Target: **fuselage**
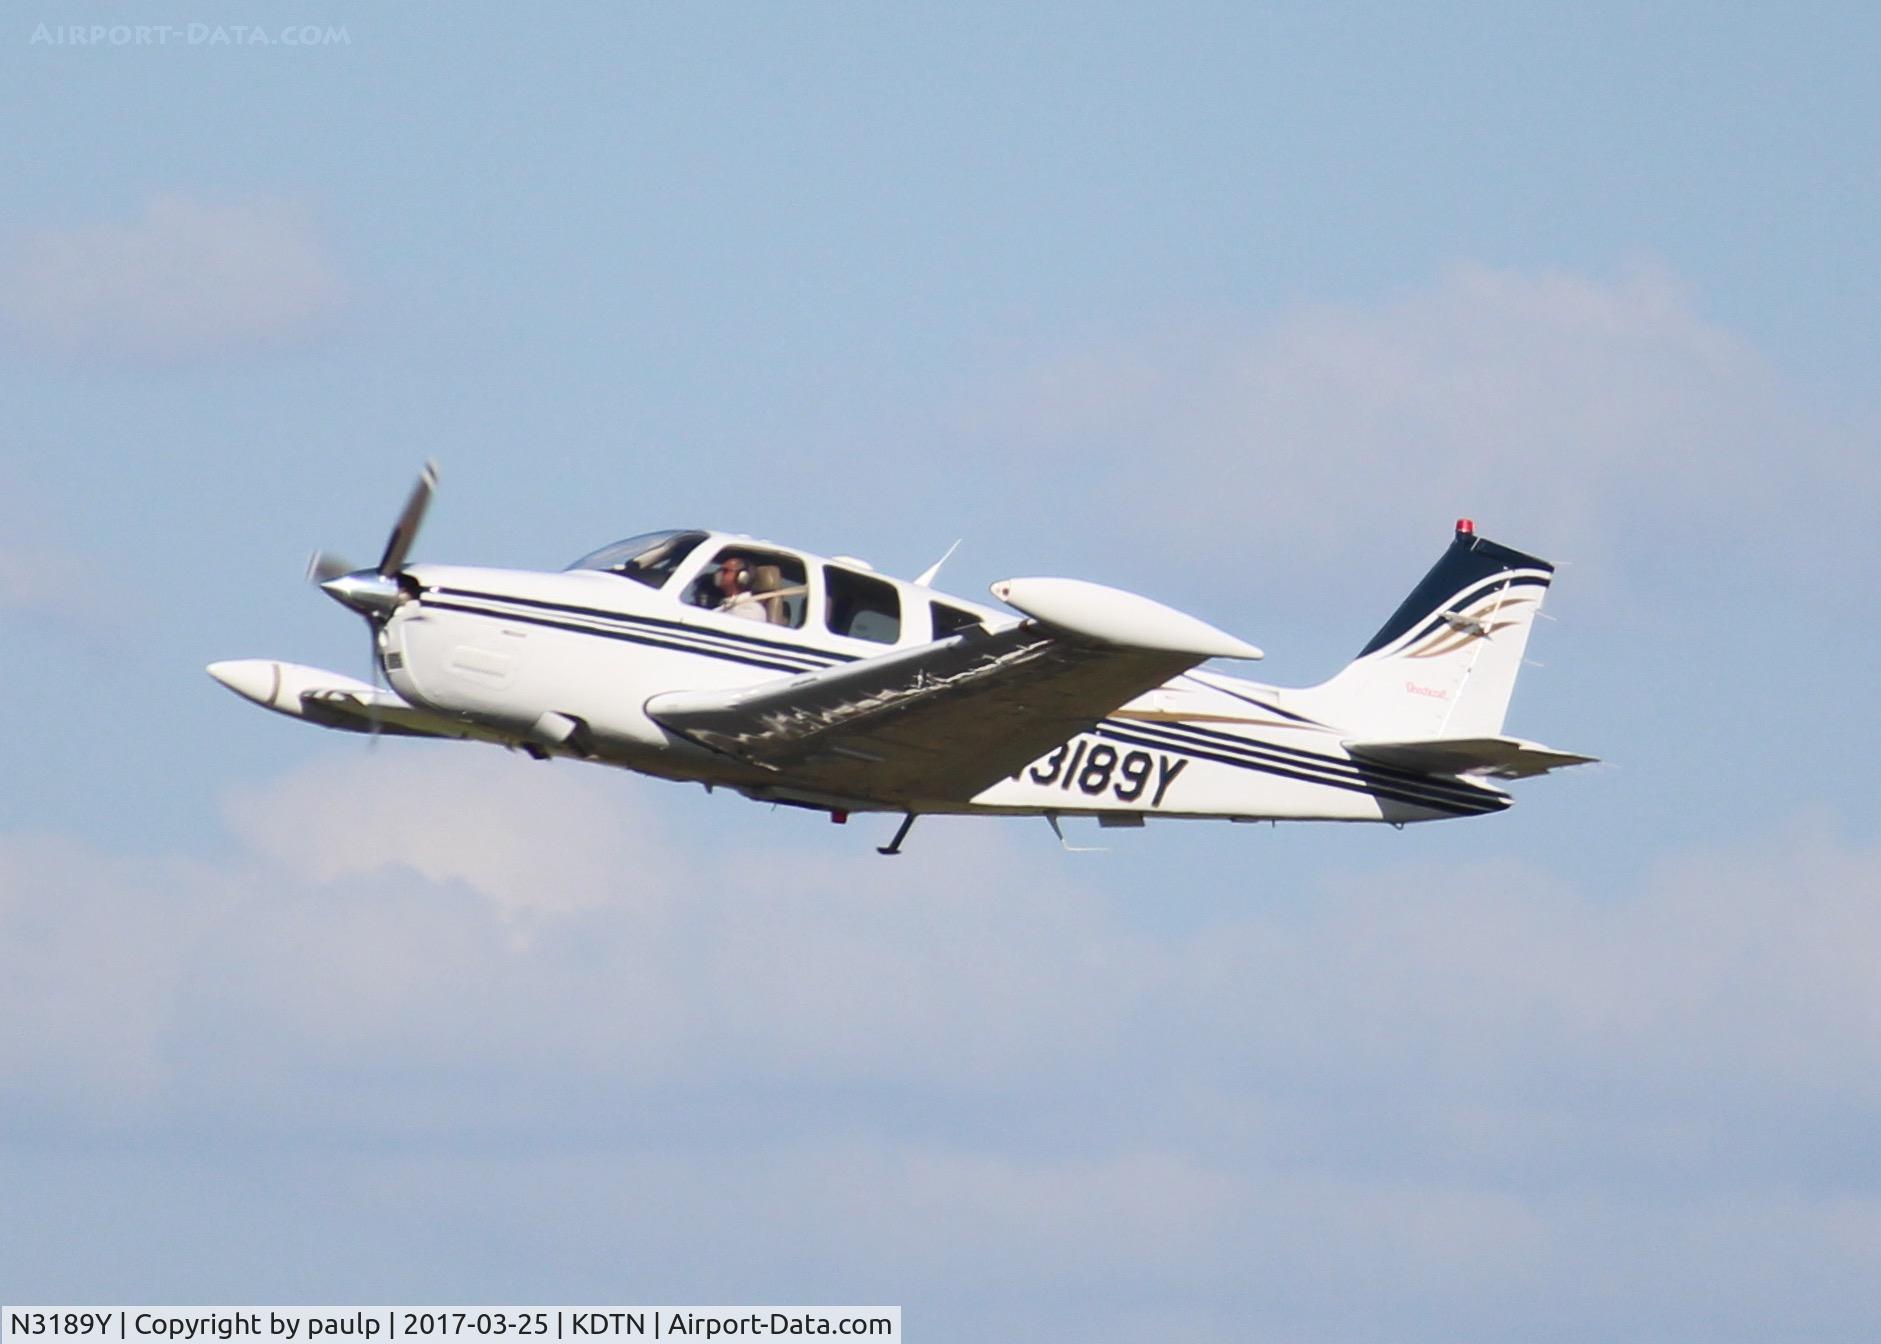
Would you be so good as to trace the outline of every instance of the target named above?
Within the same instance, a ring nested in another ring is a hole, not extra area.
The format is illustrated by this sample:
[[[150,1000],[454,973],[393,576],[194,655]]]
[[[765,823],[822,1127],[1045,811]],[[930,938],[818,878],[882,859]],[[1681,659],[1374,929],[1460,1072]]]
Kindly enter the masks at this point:
[[[649,698],[671,691],[730,691],[930,643],[974,626],[999,630],[1017,623],[1011,614],[874,572],[866,566],[732,534],[687,531],[638,537],[558,573],[418,564],[403,570],[409,596],[379,625],[378,652],[389,683],[409,703],[545,754],[573,755],[663,777],[732,788],[753,797],[844,810],[1094,815],[1110,824],[1133,825],[1150,816],[1407,822],[1499,811],[1509,796],[1487,785],[1357,760],[1341,744],[1350,734],[1288,705],[1289,691],[1198,668],[1114,710],[1052,752],[971,796],[888,799],[826,796],[794,787],[787,773],[761,770],[666,729],[645,711]],[[723,608],[709,580],[728,554],[743,560],[758,582],[742,616]]]

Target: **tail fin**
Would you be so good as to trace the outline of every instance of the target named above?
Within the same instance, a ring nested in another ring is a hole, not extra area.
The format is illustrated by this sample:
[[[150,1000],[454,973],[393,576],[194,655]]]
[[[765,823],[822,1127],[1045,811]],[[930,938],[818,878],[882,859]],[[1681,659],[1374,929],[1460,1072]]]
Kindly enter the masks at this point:
[[[1476,536],[1470,520],[1460,520],[1451,545],[1353,662],[1326,683],[1290,694],[1287,699],[1315,718],[1369,739],[1489,738],[1500,734],[1530,632],[1553,574],[1553,564]]]

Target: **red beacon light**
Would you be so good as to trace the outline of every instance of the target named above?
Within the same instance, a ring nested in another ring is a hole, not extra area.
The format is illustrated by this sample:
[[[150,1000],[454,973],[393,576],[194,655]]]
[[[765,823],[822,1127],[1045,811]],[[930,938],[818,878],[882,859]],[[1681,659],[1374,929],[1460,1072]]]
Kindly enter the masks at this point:
[[[1459,518],[1456,523],[1456,532],[1461,535],[1473,535],[1475,530],[1473,519],[1467,518]]]

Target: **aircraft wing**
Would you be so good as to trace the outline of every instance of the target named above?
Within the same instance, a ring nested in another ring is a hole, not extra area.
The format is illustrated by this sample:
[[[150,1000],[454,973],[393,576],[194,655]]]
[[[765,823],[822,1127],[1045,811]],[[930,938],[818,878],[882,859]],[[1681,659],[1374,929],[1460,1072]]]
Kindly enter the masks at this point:
[[[417,736],[506,741],[481,729],[416,707],[391,691],[329,670],[271,660],[253,659],[212,663],[207,670],[214,679],[244,698],[276,712],[338,730],[398,736]]]
[[[1211,657],[1259,658],[1261,651],[1190,616],[1138,596],[1075,579],[1012,579],[992,586],[995,594],[1032,618],[996,631],[976,629],[928,644],[731,692],[668,692],[649,699],[647,713],[673,732],[779,776],[781,789],[909,807],[936,801],[964,801],[1041,756],[1135,697]]]
[[[1593,762],[1598,758],[1552,749],[1523,739],[1499,737],[1449,738],[1380,742],[1349,741],[1342,744],[1352,756],[1436,774],[1477,774],[1500,779],[1526,778],[1574,765]]]

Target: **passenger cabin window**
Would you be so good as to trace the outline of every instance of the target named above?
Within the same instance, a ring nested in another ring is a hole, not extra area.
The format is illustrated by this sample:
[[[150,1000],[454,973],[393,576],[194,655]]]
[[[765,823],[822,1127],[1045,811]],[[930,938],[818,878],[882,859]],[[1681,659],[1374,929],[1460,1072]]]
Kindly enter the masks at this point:
[[[984,629],[984,619],[969,611],[938,602],[930,602],[933,638],[939,640],[972,629]]]
[[[790,628],[799,628],[804,624],[807,607],[807,574],[800,557],[749,545],[732,544],[722,548],[688,588],[684,599],[688,604],[720,612],[726,616]]]
[[[680,565],[709,534],[702,531],[669,530],[644,534],[618,542],[591,553],[567,566],[568,571],[597,570],[616,574],[657,589],[663,587]]]
[[[887,644],[898,642],[901,625],[899,594],[894,584],[881,579],[833,566],[825,566],[827,626],[832,633],[853,638]]]

